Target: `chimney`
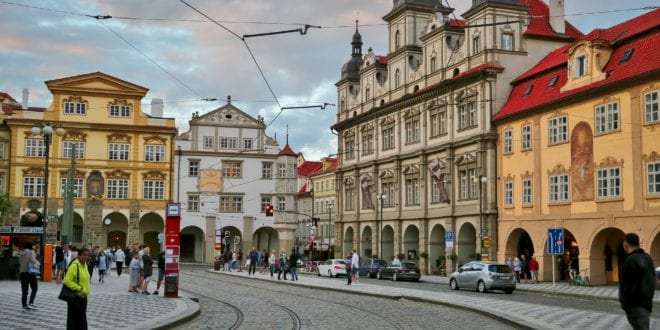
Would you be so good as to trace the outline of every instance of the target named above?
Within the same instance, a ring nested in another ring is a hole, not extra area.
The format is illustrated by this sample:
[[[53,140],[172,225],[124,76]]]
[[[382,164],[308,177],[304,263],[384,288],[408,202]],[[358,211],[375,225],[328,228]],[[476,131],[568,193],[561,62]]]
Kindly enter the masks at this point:
[[[22,109],[27,111],[28,107],[29,93],[29,89],[27,88],[23,88],[22,95]]]
[[[163,117],[163,99],[152,98],[151,103],[151,116],[160,118]]]
[[[565,20],[564,13],[565,15],[564,6],[564,0],[549,0],[549,20],[551,28],[558,34],[565,34]]]

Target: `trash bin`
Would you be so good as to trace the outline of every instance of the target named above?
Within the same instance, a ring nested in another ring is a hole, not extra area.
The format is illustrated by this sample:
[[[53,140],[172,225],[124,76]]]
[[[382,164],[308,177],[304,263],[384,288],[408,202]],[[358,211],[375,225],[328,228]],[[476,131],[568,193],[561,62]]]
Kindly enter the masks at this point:
[[[219,271],[220,269],[220,261],[216,259],[215,261],[214,259],[213,267],[214,271]]]
[[[164,287],[165,291],[164,296],[167,297],[177,297],[178,295],[178,273],[169,273],[171,274],[166,274],[165,279]]]

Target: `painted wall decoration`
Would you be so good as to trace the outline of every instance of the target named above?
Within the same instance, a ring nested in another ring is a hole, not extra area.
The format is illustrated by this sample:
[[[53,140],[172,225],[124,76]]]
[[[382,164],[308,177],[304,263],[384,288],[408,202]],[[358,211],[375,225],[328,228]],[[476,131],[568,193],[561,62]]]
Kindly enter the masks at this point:
[[[580,122],[574,128],[571,135],[571,166],[570,170],[571,176],[570,183],[572,187],[572,201],[576,202],[585,201],[592,201],[594,198],[594,174],[593,151],[593,134],[591,128],[587,122]]]

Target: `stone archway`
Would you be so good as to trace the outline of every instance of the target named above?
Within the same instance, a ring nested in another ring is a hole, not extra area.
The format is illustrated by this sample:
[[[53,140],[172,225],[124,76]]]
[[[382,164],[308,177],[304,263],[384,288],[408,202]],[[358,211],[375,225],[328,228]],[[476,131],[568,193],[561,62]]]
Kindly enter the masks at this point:
[[[403,248],[404,258],[408,260],[416,262],[419,258],[419,229],[414,225],[410,225],[404,230],[403,243]]]
[[[57,226],[57,239],[65,243],[78,247],[82,246],[83,238],[83,228],[84,228],[82,216],[74,211],[73,216],[73,220],[71,237],[66,238],[62,236],[63,226],[63,219],[64,215],[60,215]],[[65,242],[66,239],[69,242]],[[122,245],[122,249],[123,247],[126,245]]]
[[[204,261],[204,233],[202,229],[194,225],[192,226],[187,226],[180,231],[180,262],[195,262],[199,263]]]
[[[617,228],[610,227],[601,230],[594,238],[591,244],[589,259],[589,269],[591,284],[596,285],[603,285],[609,283],[614,283],[619,281],[619,271],[622,266],[625,255],[622,244],[625,233]],[[581,269],[585,267],[580,266]]]
[[[394,257],[394,230],[390,225],[386,225],[382,230],[382,259],[388,261],[392,261]]]
[[[434,270],[440,271],[440,267],[446,263],[446,240],[445,242],[446,230],[442,225],[438,224],[432,228],[429,239],[429,261],[431,265],[431,269],[436,269]]]
[[[344,237],[343,252],[343,256],[345,256],[352,252],[353,248],[354,233],[352,227],[347,227],[345,231]]]
[[[366,258],[368,258],[374,255],[374,251],[372,247],[373,238],[372,237],[372,230],[370,226],[365,226],[362,231],[360,248],[361,246],[360,256]]]
[[[260,251],[266,250],[269,254],[272,249],[279,251],[279,236],[277,231],[271,227],[261,227],[254,232],[252,241],[254,246]]]
[[[506,242],[505,249],[505,262],[508,258],[512,259],[516,257],[521,258],[519,257],[524,254],[528,257],[534,256],[535,252],[532,239],[527,231],[521,228],[515,228],[509,235]]]
[[[472,223],[467,222],[462,225],[459,230],[457,238],[456,246],[457,260],[459,266],[469,261],[473,260],[478,259],[477,255],[476,257],[477,245],[476,229]]]
[[[150,252],[153,257],[159,255],[161,249],[160,247],[161,245],[158,239],[158,234],[164,233],[164,221],[162,217],[156,213],[151,212],[142,216],[140,220],[139,227],[139,237],[140,243],[146,247],[150,247]]]
[[[128,220],[124,214],[118,212],[114,212],[105,216],[102,221],[105,221],[105,219],[110,219],[111,223],[109,226],[102,224],[102,233],[101,237],[104,239],[101,243],[102,247],[118,246],[123,247],[127,246],[127,241],[126,243],[128,228]]]
[[[660,264],[660,233],[658,233],[653,240],[650,245],[648,250],[651,256],[654,263],[654,265],[659,266]]]

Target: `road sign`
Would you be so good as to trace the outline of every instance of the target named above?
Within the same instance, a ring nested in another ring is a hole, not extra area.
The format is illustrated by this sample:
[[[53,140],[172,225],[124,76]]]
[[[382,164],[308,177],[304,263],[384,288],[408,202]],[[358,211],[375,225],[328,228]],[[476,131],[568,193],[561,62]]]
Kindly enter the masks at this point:
[[[240,245],[241,240],[240,236],[235,236],[234,239],[234,244],[238,245],[239,243]]]
[[[454,235],[453,231],[447,231],[446,234],[446,242],[453,242],[454,240]]]
[[[564,235],[563,228],[548,228],[548,241],[547,250],[548,254],[555,255],[560,255],[564,254]]]
[[[47,221],[57,221],[59,220],[59,216],[55,214],[49,214],[47,217]]]

